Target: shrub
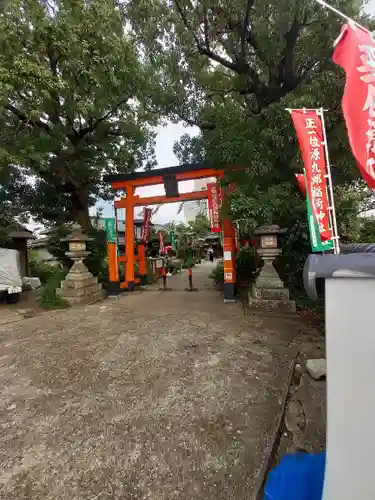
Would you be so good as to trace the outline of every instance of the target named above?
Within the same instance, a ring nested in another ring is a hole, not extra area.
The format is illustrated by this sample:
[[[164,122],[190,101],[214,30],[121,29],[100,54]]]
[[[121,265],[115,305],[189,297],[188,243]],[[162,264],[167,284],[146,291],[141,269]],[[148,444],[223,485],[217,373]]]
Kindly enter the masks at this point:
[[[216,284],[223,284],[224,282],[224,265],[223,261],[218,261],[218,262],[215,268],[211,273],[209,276]]]
[[[256,252],[255,248],[243,248],[237,253],[236,260],[236,265],[237,279],[239,283],[244,283],[249,284],[253,282],[256,278],[257,272],[259,265],[259,259]],[[223,261],[218,261],[216,268],[212,272],[209,277],[214,280],[218,284],[224,284],[224,265]]]
[[[175,273],[180,270],[183,264],[183,263],[181,260],[177,259],[168,260],[167,268],[168,272],[173,273]]]
[[[237,278],[238,282],[250,284],[256,279],[257,271],[260,265],[260,260],[258,256],[255,248],[251,247],[247,247],[239,250],[236,257],[236,266]]]
[[[29,255],[28,263],[30,274],[34,277],[38,277],[43,285],[48,282],[48,280],[54,276],[59,269],[57,266],[52,266],[37,260],[32,255]]]
[[[176,255],[178,259],[184,260],[185,256],[185,251],[184,247],[180,246],[177,250]]]
[[[303,285],[303,268],[308,255],[312,252],[309,239],[309,232],[307,222],[301,221],[294,225],[292,229],[288,231],[282,242],[282,255],[276,259],[275,266],[281,278],[285,285],[291,292],[293,298],[300,297],[307,297]]]
[[[66,273],[63,269],[57,270],[55,267],[55,274],[51,276],[43,287],[41,295],[38,300],[39,305],[44,309],[60,309],[69,307],[70,305],[68,302],[57,294],[57,288],[59,288],[61,282],[65,277]]]

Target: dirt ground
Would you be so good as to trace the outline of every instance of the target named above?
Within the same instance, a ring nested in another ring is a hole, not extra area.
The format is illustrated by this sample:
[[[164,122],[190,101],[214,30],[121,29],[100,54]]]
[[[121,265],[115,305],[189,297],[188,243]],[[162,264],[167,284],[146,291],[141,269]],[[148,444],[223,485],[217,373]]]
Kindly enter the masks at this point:
[[[22,319],[35,316],[41,314],[45,312],[39,305],[37,301],[42,289],[40,288],[36,290],[25,291],[21,293],[19,301],[15,304],[6,304],[5,301],[0,301],[0,325],[22,320]]]
[[[290,369],[300,348],[301,324],[298,320],[244,315],[242,305],[224,305],[221,295],[211,287],[208,275],[213,265],[203,262],[194,271],[195,285],[201,290],[192,293],[184,292],[180,285],[188,277],[176,276],[176,290],[164,293],[154,290],[138,292],[89,306],[50,313],[0,326],[0,498],[8,499],[58,500],[127,499],[251,500],[258,495],[288,389]],[[173,287],[173,276],[168,283]]]

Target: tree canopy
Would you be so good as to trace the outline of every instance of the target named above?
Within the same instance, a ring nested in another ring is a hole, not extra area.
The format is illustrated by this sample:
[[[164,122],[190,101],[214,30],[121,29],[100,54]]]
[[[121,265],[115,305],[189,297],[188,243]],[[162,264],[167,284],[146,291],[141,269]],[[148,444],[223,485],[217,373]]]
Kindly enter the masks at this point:
[[[233,218],[251,227],[272,217],[281,222],[295,218],[302,203],[294,179],[294,173],[302,169],[295,134],[286,108],[321,107],[327,109],[326,120],[335,185],[357,180],[358,174],[348,147],[340,103],[344,84],[344,73],[332,63],[333,43],[340,31],[341,20],[313,1],[285,0],[270,2],[263,0],[239,0],[219,1],[207,0],[197,3],[190,0],[174,0],[171,4],[166,0],[131,1],[128,6],[134,37],[142,47],[149,61],[157,67],[168,93],[163,99],[164,112],[173,120],[198,125],[201,133],[196,137],[185,136],[175,146],[175,152],[182,161],[205,160],[225,165],[239,164],[248,168],[235,176],[237,188],[230,205]],[[360,15],[361,3],[355,0],[346,0],[340,3],[340,8],[352,17]]]
[[[77,1],[73,0],[9,0],[1,6],[0,16],[0,182],[4,187],[12,176],[23,180],[17,195],[23,200],[24,207],[39,220],[60,221],[76,220],[85,226],[89,225],[88,208],[94,205],[98,197],[107,198],[109,191],[102,181],[103,173],[129,172],[140,166],[152,167],[154,163],[152,126],[158,120],[146,104],[150,95],[151,68],[140,56],[135,43],[126,33],[123,8],[112,0]],[[12,186],[13,196],[17,186]]]
[[[202,213],[198,213],[200,214],[197,214],[194,220],[189,223],[189,228],[190,226],[191,231],[195,233],[197,237],[203,237],[207,236],[210,232],[210,222],[206,214]]]
[[[0,15],[0,197],[16,214],[28,210],[40,221],[60,222],[75,220],[88,225],[88,210],[99,198],[109,197],[109,189],[102,181],[103,173],[128,172],[140,166],[151,168],[155,163],[153,151],[154,125],[165,120],[199,126],[198,137],[186,135],[175,145],[175,152],[182,161],[206,161],[223,165],[239,164],[247,168],[226,181],[236,181],[237,191],[231,194],[230,213],[235,220],[250,228],[270,218],[289,227],[306,215],[293,175],[302,168],[295,133],[286,107],[324,107],[338,208],[343,204],[342,231],[354,226],[343,213],[359,213],[369,202],[368,191],[352,189],[358,182],[358,173],[348,147],[340,103],[344,84],[344,72],[332,63],[332,44],[340,30],[341,20],[313,1],[285,0],[270,2],[263,0],[205,0],[197,3],[190,0],[54,0],[9,0],[2,4]],[[339,8],[352,17],[363,16],[361,0],[342,0]],[[361,21],[373,28],[373,20],[368,18]]]

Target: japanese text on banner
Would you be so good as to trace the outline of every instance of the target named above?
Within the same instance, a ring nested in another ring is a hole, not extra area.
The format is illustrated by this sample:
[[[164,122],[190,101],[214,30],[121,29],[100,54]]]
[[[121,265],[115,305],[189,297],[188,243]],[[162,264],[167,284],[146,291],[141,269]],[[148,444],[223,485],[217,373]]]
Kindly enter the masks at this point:
[[[152,209],[148,208],[146,208],[144,214],[144,220],[142,228],[141,239],[147,246],[148,240],[149,230],[151,219],[152,213]]]
[[[356,69],[363,75],[359,78],[367,84],[367,90],[366,99],[363,105],[363,110],[367,115],[367,125],[368,127],[365,133],[366,153],[367,151],[365,168],[368,174],[373,178],[375,177],[375,95],[375,44],[371,38],[372,43],[368,45],[360,45],[358,49],[362,52],[361,59],[363,64]]]
[[[207,185],[208,197],[208,202],[209,216],[211,224],[211,232],[221,232],[220,208],[221,210],[221,192],[220,185],[216,183],[210,183]]]
[[[351,149],[355,157],[362,176],[371,189],[375,189],[375,45],[374,34],[348,23],[344,25],[340,35],[336,42],[333,57],[333,61],[345,70],[346,76],[346,83],[342,103],[342,107],[346,124]]]
[[[307,188],[313,214],[317,222],[320,236],[323,241],[331,238],[332,236],[329,224],[329,206],[327,192],[326,169],[324,153],[322,125],[320,117],[315,111],[292,110],[292,117],[296,130],[301,150],[306,172]]]

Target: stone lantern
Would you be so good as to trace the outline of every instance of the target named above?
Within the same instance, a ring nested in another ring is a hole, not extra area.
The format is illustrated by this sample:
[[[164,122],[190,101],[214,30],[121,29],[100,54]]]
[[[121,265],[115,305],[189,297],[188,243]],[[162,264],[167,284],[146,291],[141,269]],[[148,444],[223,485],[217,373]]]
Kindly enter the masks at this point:
[[[104,295],[100,284],[98,284],[97,279],[88,270],[83,261],[90,253],[86,248],[86,242],[92,240],[82,230],[80,224],[73,224],[71,228],[71,233],[60,241],[68,241],[69,249],[66,254],[74,263],[69,272],[57,291],[58,294],[65,299],[72,305],[85,303],[86,304],[95,302],[102,299]]]
[[[249,305],[251,309],[275,310],[291,312],[295,312],[295,302],[290,300],[289,290],[285,288],[273,264],[274,261],[282,252],[278,245],[278,235],[287,232],[277,225],[267,224],[255,231],[255,235],[260,236],[260,247],[257,253],[262,257],[264,264],[249,294]]]

